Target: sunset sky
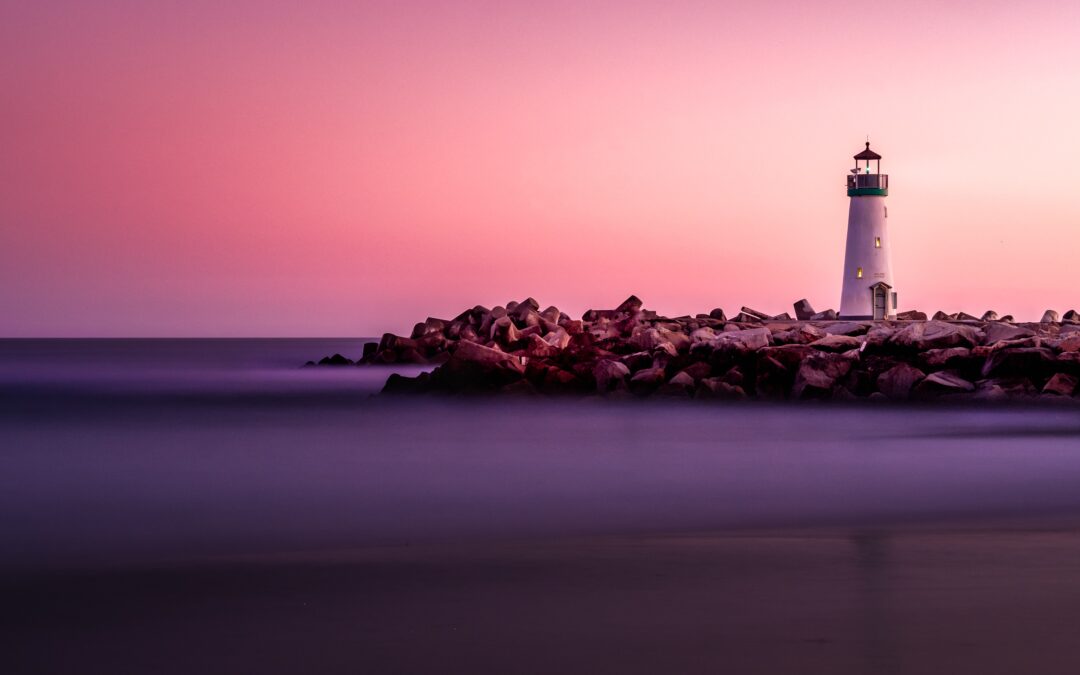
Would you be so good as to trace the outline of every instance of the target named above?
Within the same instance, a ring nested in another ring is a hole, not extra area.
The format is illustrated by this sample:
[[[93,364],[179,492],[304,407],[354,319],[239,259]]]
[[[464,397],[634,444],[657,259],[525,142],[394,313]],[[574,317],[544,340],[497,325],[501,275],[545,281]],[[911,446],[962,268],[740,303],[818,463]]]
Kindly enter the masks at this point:
[[[890,178],[889,224],[900,309],[1011,313],[1035,321],[1045,308],[1080,309],[1080,2],[580,2],[353,2],[44,0],[2,4],[0,25],[0,336],[346,336],[408,331],[415,321],[531,295],[575,315],[590,307],[612,307],[633,292],[651,308],[672,315],[747,305],[778,314],[806,296],[818,310],[838,306],[847,210],[843,179],[868,134]]]

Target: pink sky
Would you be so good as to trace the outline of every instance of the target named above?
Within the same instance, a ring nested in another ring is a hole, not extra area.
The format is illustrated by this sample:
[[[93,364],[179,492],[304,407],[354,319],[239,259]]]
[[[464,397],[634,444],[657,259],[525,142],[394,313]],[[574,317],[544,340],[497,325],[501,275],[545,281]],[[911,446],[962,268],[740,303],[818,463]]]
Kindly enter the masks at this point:
[[[867,133],[891,177],[890,231],[900,309],[998,311],[1036,320],[1043,310],[1080,307],[1080,2],[831,3],[773,2],[256,2],[55,1],[6,5],[0,35],[0,336],[279,336],[362,335],[408,331],[416,320],[531,295],[575,315],[590,307],[612,307],[632,292],[668,315],[747,305],[778,314],[805,296],[819,309],[838,306],[847,208],[843,179]]]

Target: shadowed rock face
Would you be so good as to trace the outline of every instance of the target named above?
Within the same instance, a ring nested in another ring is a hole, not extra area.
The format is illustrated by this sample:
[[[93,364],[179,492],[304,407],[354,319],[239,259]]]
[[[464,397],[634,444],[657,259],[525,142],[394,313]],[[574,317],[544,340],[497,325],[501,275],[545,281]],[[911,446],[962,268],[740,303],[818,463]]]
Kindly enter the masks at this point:
[[[1015,324],[964,315],[962,321],[889,320],[883,321],[790,320],[745,307],[730,321],[719,308],[707,314],[669,318],[643,308],[642,301],[633,295],[613,310],[591,309],[578,321],[552,306],[542,310],[533,298],[490,309],[477,305],[452,319],[429,318],[415,326],[409,337],[386,334],[379,343],[366,346],[360,364],[424,363],[438,366],[417,378],[392,377],[383,391],[390,393],[473,393],[535,395],[657,396],[708,400],[791,399],[982,401],[1005,400],[1077,401],[1080,376],[1080,325],[1068,321]],[[327,365],[350,366],[351,362],[341,356],[322,360]],[[807,302],[796,303],[796,313],[803,317],[813,311]]]

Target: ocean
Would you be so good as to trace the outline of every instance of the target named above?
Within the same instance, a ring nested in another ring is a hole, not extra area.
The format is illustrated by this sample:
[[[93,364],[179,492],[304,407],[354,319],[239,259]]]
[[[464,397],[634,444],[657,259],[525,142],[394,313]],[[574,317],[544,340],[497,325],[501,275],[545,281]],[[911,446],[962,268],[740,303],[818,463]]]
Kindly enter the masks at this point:
[[[0,641],[0,673],[702,672],[904,673],[953,672],[1075,672],[1080,663],[1071,630],[1080,618],[1080,418],[1070,409],[727,404],[662,401],[443,399],[376,396],[391,367],[301,368],[302,363],[338,352],[356,359],[365,340],[357,339],[116,340],[0,340]]]

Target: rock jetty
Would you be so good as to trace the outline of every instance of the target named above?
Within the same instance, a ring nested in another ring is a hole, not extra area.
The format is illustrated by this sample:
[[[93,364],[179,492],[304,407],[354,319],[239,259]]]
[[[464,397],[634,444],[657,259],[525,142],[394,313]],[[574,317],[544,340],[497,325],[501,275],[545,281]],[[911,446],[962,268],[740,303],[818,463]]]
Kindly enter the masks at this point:
[[[614,309],[589,310],[578,320],[552,306],[544,309],[532,298],[492,308],[476,306],[451,319],[430,318],[416,325],[408,337],[387,334],[377,343],[366,344],[359,364],[433,364],[435,369],[414,378],[391,375],[383,393],[493,393],[547,395],[661,396],[716,400],[761,399],[765,400],[810,399],[893,401],[918,400],[989,401],[1003,400],[1080,401],[1080,315],[1071,310],[1060,319],[1049,309],[1039,323],[1017,323],[990,310],[981,315],[936,313],[931,321],[922,312],[906,312],[902,319],[879,321],[840,321],[832,309],[817,313],[804,299],[794,304],[796,320],[787,315],[773,316],[744,306],[730,320],[721,309],[694,316],[665,317],[644,308],[641,300],[633,295]],[[350,360],[338,355],[321,360],[324,365],[351,365]]]

